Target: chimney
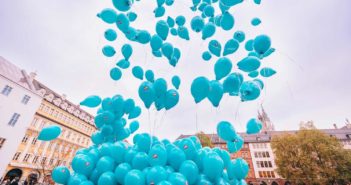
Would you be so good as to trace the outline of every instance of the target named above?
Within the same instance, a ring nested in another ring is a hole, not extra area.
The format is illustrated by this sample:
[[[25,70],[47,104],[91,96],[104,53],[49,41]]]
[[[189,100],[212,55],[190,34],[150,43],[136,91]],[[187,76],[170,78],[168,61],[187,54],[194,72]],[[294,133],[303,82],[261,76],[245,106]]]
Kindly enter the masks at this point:
[[[337,125],[335,123],[333,124],[334,128],[334,129],[338,129]]]
[[[37,75],[37,73],[35,72],[30,72],[29,76],[31,80],[34,80]]]

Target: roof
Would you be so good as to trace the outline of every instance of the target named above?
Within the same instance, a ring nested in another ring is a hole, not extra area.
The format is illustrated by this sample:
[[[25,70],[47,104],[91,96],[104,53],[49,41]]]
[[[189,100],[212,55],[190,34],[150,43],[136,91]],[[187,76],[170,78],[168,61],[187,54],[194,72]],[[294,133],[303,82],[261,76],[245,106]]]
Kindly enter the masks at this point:
[[[270,131],[262,133],[256,134],[251,134],[241,133],[243,132],[238,133],[242,138],[243,136],[244,141],[249,143],[258,142],[270,142],[273,136],[281,135],[286,134],[294,134],[298,132],[298,130],[293,130],[289,131]],[[344,140],[351,139],[351,129],[346,128],[343,128],[339,129],[321,129],[319,130],[331,136],[333,136],[340,140]],[[205,134],[211,138],[212,143],[218,144],[222,144],[226,143],[225,141],[220,138],[219,138],[217,134]],[[180,139],[188,137],[193,135],[181,135],[176,139]]]
[[[24,70],[11,63],[1,56],[0,57],[0,75],[17,84],[20,86],[33,92],[36,93],[36,91],[33,85],[30,81],[29,78],[30,78]]]

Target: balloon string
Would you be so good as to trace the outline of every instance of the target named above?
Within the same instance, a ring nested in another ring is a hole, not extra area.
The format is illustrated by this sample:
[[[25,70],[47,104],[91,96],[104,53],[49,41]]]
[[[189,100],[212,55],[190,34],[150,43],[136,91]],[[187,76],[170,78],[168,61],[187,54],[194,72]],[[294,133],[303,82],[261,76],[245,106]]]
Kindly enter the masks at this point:
[[[196,120],[195,124],[196,128],[196,132],[197,134],[199,130],[198,127],[198,107],[196,103]]]
[[[164,118],[166,117],[167,111],[166,109],[162,115],[160,122],[157,127],[158,130],[161,126],[162,126],[164,122]]]
[[[148,108],[148,117],[149,129],[150,135],[151,133],[151,121],[150,114],[150,110]]]
[[[153,136],[155,134],[155,130],[158,116],[158,111],[156,111],[155,116],[154,122],[153,125]]]
[[[298,68],[302,71],[304,71],[304,68],[300,65],[291,57],[287,54],[283,52],[282,51],[277,49],[276,51],[287,58],[289,59],[287,60],[293,63],[297,66],[298,66]]]

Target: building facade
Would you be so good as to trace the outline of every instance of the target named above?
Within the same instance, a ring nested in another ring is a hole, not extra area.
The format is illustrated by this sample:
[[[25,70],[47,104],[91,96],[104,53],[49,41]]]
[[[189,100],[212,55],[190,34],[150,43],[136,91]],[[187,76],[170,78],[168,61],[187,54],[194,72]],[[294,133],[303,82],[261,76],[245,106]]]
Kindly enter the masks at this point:
[[[32,83],[33,87],[41,97],[30,118],[26,120],[26,125],[22,133],[17,135],[18,142],[13,146],[14,150],[9,159],[4,161],[5,165],[5,169],[1,173],[2,180],[19,177],[21,182],[25,181],[34,183],[39,182],[47,184],[54,184],[51,180],[51,170],[58,165],[64,165],[69,167],[73,157],[77,150],[81,148],[85,148],[91,145],[90,135],[96,130],[94,123],[94,117],[76,105],[67,100],[65,95],[60,95],[33,78]],[[60,126],[62,131],[59,137],[52,141],[42,141],[38,140],[38,136],[41,129],[50,125],[56,125]]]
[[[18,144],[19,145],[32,119],[42,100],[42,98],[35,88],[33,83],[34,73],[30,74],[9,62],[0,56],[0,175],[4,174],[8,164],[16,152]]]

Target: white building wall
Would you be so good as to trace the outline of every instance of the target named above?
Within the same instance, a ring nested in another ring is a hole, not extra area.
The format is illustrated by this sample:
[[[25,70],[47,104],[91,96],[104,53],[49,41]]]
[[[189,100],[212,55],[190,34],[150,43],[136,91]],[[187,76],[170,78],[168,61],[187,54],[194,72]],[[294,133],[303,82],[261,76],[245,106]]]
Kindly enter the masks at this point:
[[[24,135],[26,130],[29,126],[32,120],[34,115],[40,104],[42,100],[40,96],[25,88],[15,83],[0,75],[0,137],[6,139],[3,145],[0,149],[0,176],[3,176],[6,168],[9,163],[14,155]],[[21,115],[18,120],[14,126],[7,125],[15,112]],[[1,92],[6,85],[12,86],[12,90],[8,96],[1,94]],[[31,96],[29,102],[26,104],[20,103],[25,95]]]

